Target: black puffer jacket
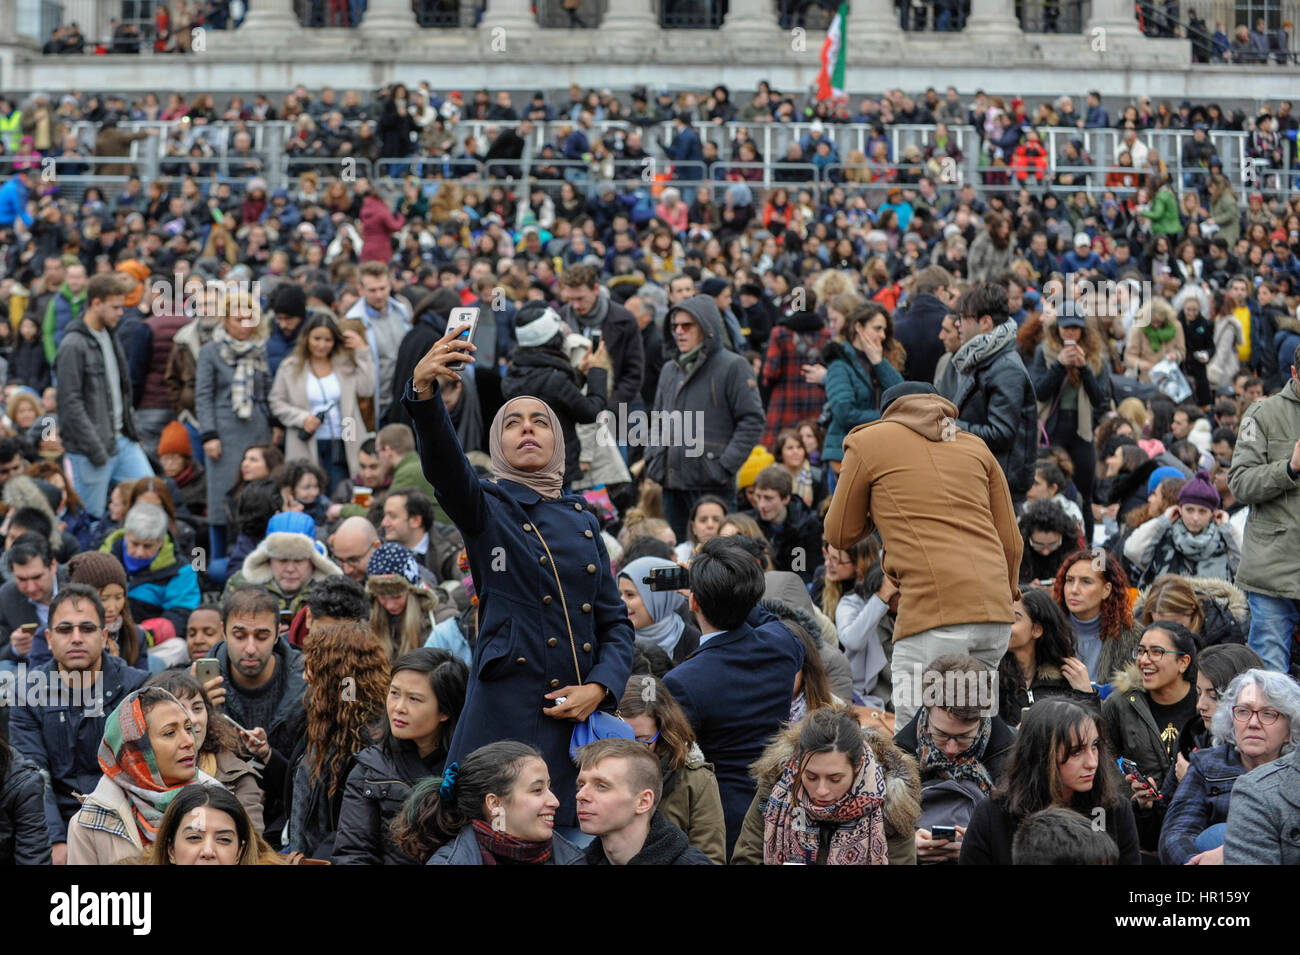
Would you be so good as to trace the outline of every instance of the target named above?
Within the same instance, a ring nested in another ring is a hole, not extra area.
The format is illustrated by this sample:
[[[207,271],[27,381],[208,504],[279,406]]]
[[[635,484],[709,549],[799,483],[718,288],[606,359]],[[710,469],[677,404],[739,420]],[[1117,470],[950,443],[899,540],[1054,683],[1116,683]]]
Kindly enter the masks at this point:
[[[580,445],[576,430],[576,423],[592,424],[608,404],[608,375],[604,369],[592,365],[585,377],[570,366],[562,352],[547,346],[516,349],[502,384],[502,394],[507,400],[529,395],[547,403],[560,419],[565,446],[565,484],[571,484],[581,476],[580,459]],[[587,394],[581,391],[585,383]]]
[[[983,439],[1002,468],[1014,499],[1023,497],[1033,482],[1039,431],[1035,391],[1028,373],[1016,349],[1014,338],[992,355],[977,364],[969,375],[961,374],[953,403],[959,410],[958,427]]]
[[[628,861],[627,865],[712,865],[711,860],[699,849],[691,846],[685,833],[666,818],[656,809],[653,814],[646,839],[640,851]],[[601,842],[598,837],[586,848],[586,865],[610,865]]]
[[[392,842],[390,827],[412,787],[426,777],[442,775],[445,751],[438,750],[422,761],[413,745],[406,741],[394,740],[391,753],[381,745],[369,747],[358,754],[355,764],[347,779],[334,842],[333,863],[339,865],[418,865],[419,861],[403,855]]]
[[[11,761],[7,772],[0,781],[0,866],[23,865],[51,865],[51,856],[44,807],[45,783],[36,765],[11,750]]]

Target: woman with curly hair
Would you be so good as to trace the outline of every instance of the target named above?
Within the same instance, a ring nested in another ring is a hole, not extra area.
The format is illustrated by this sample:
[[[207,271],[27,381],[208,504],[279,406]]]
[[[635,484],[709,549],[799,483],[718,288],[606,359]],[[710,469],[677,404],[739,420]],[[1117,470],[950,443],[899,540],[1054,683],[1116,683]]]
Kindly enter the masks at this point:
[[[346,780],[359,753],[378,739],[389,687],[389,661],[387,653],[362,622],[350,622],[314,627],[303,653],[303,676],[310,688],[304,699],[307,714],[306,731],[290,758],[290,790],[285,801],[290,805],[289,848],[313,858],[331,858]]]
[[[1020,566],[1019,581],[1022,585],[1038,582],[1054,581],[1065,557],[1079,549],[1082,544],[1079,527],[1056,500],[1029,501],[1019,520],[1019,529],[1024,541],[1024,550]]]
[[[1117,559],[1108,552],[1095,548],[1091,551],[1081,549],[1066,558],[1056,576],[1052,592],[1054,601],[1065,613],[1074,630],[1078,643],[1078,656],[1086,664],[1093,683],[1106,683],[1133,660],[1132,654],[1140,639],[1142,628],[1134,623],[1129,594],[1129,580]]]

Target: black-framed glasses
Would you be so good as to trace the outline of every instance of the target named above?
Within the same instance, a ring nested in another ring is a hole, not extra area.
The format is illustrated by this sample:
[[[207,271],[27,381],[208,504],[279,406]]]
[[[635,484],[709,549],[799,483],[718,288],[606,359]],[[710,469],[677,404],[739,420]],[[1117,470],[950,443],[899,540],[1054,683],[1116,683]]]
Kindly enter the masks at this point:
[[[79,630],[82,634],[89,635],[99,632],[102,627],[94,622],[84,621],[79,624],[73,624],[69,622],[63,622],[51,628],[57,633],[64,636],[70,635],[75,630]]]
[[[1235,723],[1248,724],[1252,716],[1257,716],[1261,724],[1265,726],[1274,725],[1282,715],[1279,711],[1270,708],[1256,709],[1243,705],[1232,706],[1231,712]]]
[[[978,737],[979,733],[978,728],[965,734],[953,735],[941,732],[931,728],[928,732],[936,746],[943,747],[949,742],[954,742],[958,744],[964,749],[972,745]]]
[[[1139,645],[1133,649],[1132,657],[1136,662],[1143,654],[1147,655],[1152,662],[1159,664],[1167,653],[1176,656],[1183,656],[1187,654],[1180,651],[1172,650],[1157,646],[1153,647],[1148,647],[1143,645]]]
[[[361,567],[367,565],[370,556],[369,552],[355,557],[345,557],[335,552],[334,557],[335,561],[342,567],[350,566]]]

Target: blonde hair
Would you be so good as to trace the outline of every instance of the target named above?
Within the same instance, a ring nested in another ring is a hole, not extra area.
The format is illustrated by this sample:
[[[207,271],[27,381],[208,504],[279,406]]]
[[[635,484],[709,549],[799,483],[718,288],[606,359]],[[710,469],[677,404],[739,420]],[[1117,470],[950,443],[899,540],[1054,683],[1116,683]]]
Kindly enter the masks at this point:
[[[1132,426],[1135,432],[1141,433],[1149,420],[1144,402],[1138,397],[1130,397],[1123,400],[1117,408],[1118,414]]]

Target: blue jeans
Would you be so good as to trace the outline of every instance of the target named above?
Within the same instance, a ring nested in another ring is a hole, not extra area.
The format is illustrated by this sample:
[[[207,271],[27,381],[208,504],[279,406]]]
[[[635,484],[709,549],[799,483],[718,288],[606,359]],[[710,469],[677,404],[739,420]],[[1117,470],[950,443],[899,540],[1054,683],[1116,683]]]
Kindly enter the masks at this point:
[[[1222,847],[1225,841],[1226,823],[1218,823],[1208,827],[1199,834],[1195,841],[1195,847],[1199,853]]]
[[[189,435],[192,451],[192,456],[194,461],[201,462],[205,460],[200,433],[196,427],[188,423],[183,423]]]
[[[1300,619],[1300,610],[1295,599],[1276,597],[1249,591],[1247,594],[1251,617],[1248,645],[1263,659],[1266,669],[1285,674],[1289,673],[1291,649],[1295,628]]]
[[[322,489],[325,494],[332,497],[341,483],[350,480],[349,468],[343,441],[333,441],[329,439],[316,439],[318,463],[327,476],[326,487]]]
[[[102,467],[95,467],[87,456],[71,453],[66,455],[73,468],[74,485],[86,508],[93,515],[101,517],[105,514],[110,486],[116,483],[154,476],[154,471],[140,445],[118,434],[114,453]]]

